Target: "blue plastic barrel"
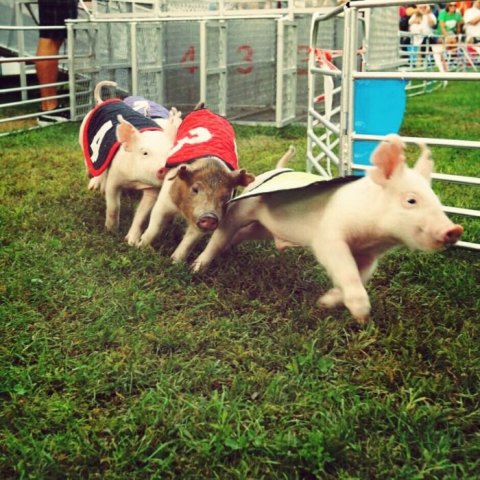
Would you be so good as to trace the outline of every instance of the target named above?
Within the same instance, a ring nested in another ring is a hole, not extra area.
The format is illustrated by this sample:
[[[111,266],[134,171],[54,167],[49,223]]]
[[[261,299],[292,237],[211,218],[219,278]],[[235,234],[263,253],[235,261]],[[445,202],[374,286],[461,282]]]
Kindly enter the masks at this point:
[[[406,80],[388,79],[359,79],[355,81],[354,96],[354,129],[356,133],[365,134],[385,135],[399,132],[403,120],[406,103]],[[355,141],[353,147],[354,163],[365,165],[370,165],[370,157],[378,142],[364,141]],[[354,170],[354,174],[362,175],[364,171]]]

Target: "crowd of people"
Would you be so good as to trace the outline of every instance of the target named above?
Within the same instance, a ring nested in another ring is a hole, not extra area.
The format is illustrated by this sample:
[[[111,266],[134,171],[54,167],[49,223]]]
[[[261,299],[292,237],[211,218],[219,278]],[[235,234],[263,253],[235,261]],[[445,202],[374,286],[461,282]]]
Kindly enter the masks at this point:
[[[480,43],[480,0],[471,1],[449,2],[441,4],[423,4],[404,6],[399,7],[399,24],[401,32],[408,32],[413,35],[406,35],[402,37],[402,44],[412,43],[417,46],[425,43],[434,44],[441,43],[445,45],[456,44],[461,35],[466,43]]]
[[[404,53],[403,57],[409,59],[411,66],[421,66],[424,59],[432,58],[439,71],[449,70],[445,55],[446,52],[453,52],[461,45],[468,45],[480,53],[480,0],[449,2],[441,4],[423,4],[404,6],[399,7],[399,25],[401,33],[400,42]]]

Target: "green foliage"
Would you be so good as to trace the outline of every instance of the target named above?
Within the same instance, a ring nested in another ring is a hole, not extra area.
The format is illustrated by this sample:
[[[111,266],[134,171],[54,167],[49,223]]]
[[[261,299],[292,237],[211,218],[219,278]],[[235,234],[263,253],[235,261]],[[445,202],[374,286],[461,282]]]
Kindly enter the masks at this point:
[[[431,255],[397,250],[386,255],[369,286],[373,307],[371,323],[360,329],[344,309],[324,312],[315,308],[316,297],[329,286],[327,277],[308,252],[296,249],[279,254],[270,243],[248,243],[224,254],[207,273],[194,277],[185,266],[172,265],[168,257],[183,231],[178,221],[152,250],[134,250],[123,241],[138,196],[125,196],[119,234],[104,233],[104,203],[100,196],[87,191],[83,161],[77,142],[78,124],[67,124],[1,138],[0,240],[0,478],[142,478],[335,479],[394,478],[401,479],[478,478],[480,467],[479,348],[480,268],[478,253],[457,248]],[[478,102],[471,101],[476,85],[452,85],[431,95],[410,99],[403,134],[432,136],[437,132],[479,139]],[[306,143],[304,126],[280,129],[237,127],[241,165],[256,173],[272,168],[291,143],[298,148],[294,167],[302,169]],[[439,148],[433,150],[439,171],[478,175],[478,157],[475,151],[446,152]],[[479,209],[478,193],[467,187],[435,183],[440,195],[455,204]],[[478,241],[478,221],[470,221],[466,235]],[[419,151],[411,147],[408,158],[412,161]]]

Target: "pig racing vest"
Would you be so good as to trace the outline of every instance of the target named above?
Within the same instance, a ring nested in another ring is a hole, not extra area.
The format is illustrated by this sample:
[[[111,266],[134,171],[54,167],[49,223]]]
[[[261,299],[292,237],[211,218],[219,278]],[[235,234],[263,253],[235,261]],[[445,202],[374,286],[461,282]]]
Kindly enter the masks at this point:
[[[216,157],[220,159],[232,170],[238,169],[238,158],[235,137],[235,133],[232,126],[228,120],[221,116],[214,113],[207,109],[195,110],[185,116],[177,132],[177,139],[175,144],[170,151],[166,164],[166,168],[171,168],[183,163],[188,163],[203,157]]]
[[[320,190],[335,187],[339,187],[347,183],[360,179],[361,177],[353,175],[349,176],[332,178],[306,172],[294,171],[289,168],[282,168],[266,172],[257,176],[254,182],[247,186],[245,190],[239,195],[231,199],[229,203],[235,202],[249,197],[310,188],[316,188]]]
[[[149,130],[162,130],[154,121],[135,111],[119,99],[109,99],[97,105],[91,113],[84,127],[82,142],[82,148],[89,173],[93,176],[98,176],[107,169],[118,150],[121,144],[117,139],[116,132],[116,128],[119,123],[118,115],[120,115],[127,121],[133,125],[141,132]]]

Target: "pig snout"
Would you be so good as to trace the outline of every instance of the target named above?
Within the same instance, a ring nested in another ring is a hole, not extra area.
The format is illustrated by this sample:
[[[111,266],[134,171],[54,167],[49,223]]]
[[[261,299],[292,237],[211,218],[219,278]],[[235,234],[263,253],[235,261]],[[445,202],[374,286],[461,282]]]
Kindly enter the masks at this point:
[[[213,213],[205,213],[198,219],[196,223],[197,227],[201,229],[202,230],[208,231],[212,231],[216,229],[218,225],[219,221],[219,219],[217,215]]]
[[[164,180],[167,173],[168,173],[169,169],[165,167],[163,167],[156,171],[156,176],[158,180],[162,181]]]
[[[456,243],[460,238],[463,233],[464,230],[462,226],[457,224],[447,230],[444,234],[443,239],[443,243],[446,245],[452,245]]]

